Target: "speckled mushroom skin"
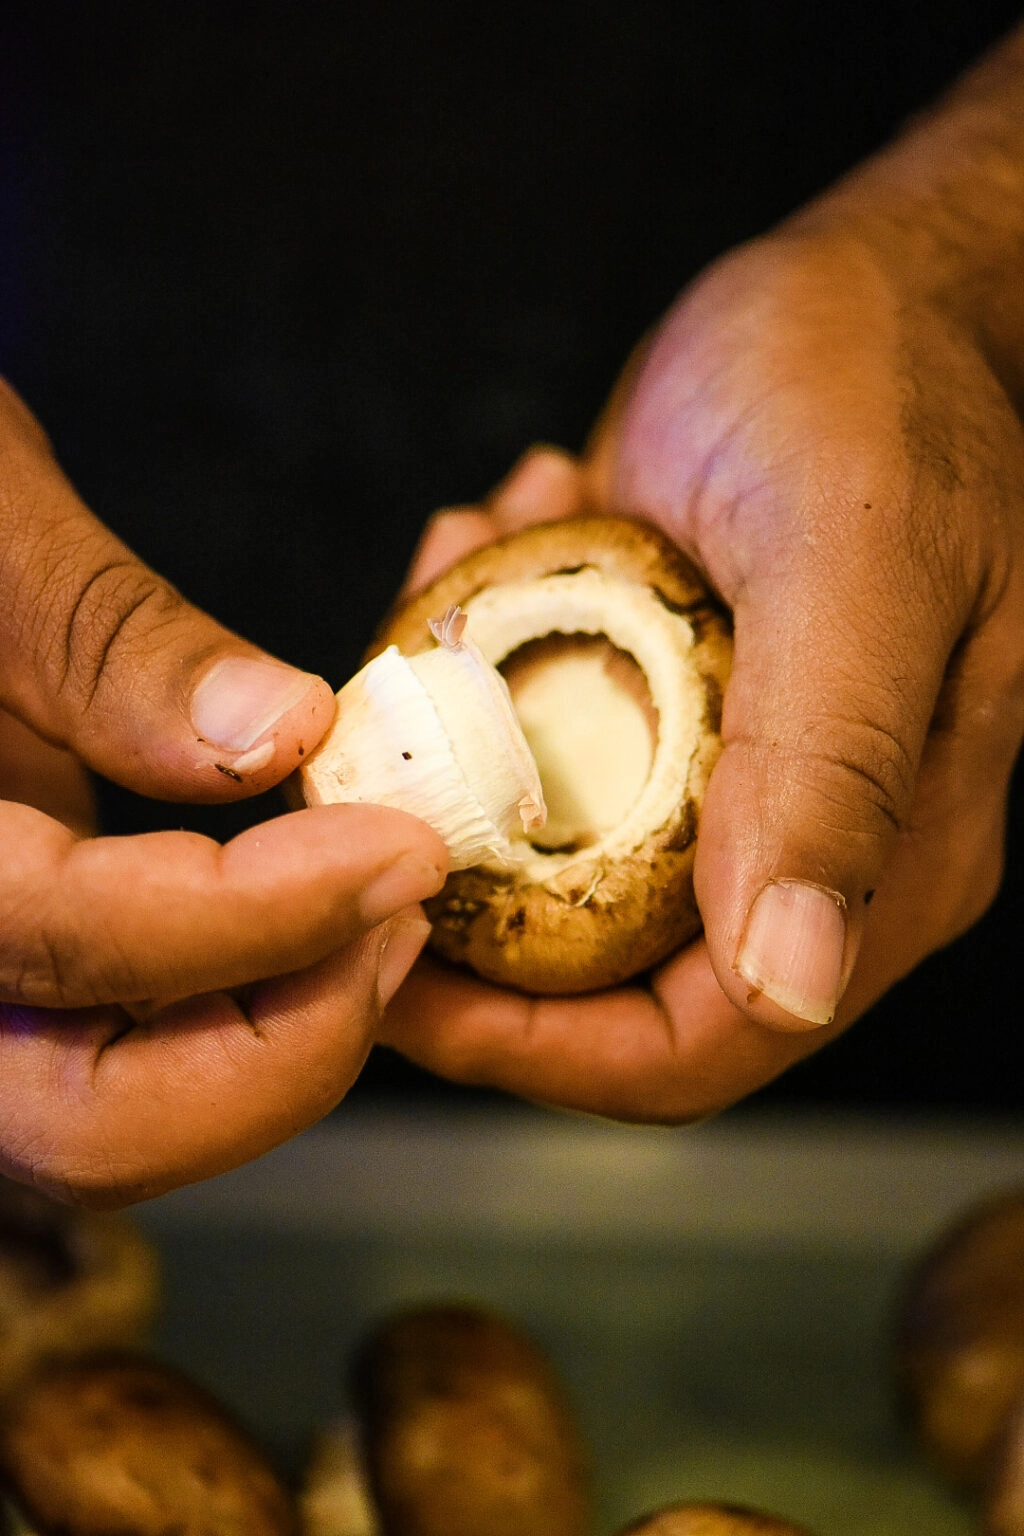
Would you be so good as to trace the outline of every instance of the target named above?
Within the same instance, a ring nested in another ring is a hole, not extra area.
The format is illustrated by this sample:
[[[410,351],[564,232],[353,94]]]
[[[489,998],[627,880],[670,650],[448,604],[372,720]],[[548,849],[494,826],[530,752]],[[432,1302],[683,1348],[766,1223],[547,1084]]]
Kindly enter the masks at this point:
[[[669,1506],[630,1524],[621,1532],[619,1536],[814,1536],[806,1528],[776,1517],[742,1507],[723,1504],[682,1503]]]
[[[428,622],[452,604],[463,604],[485,587],[593,567],[610,576],[650,587],[664,605],[687,618],[695,634],[694,660],[705,685],[706,703],[702,744],[691,764],[675,813],[630,856],[611,864],[585,855],[543,885],[528,883],[520,872],[498,873],[481,867],[454,873],[426,910],[434,925],[430,944],[436,953],[497,983],[535,994],[572,994],[614,986],[660,962],[699,932],[701,924],[692,887],[698,816],[709,774],[720,749],[721,700],[731,661],[731,632],[727,614],[712,596],[695,568],[658,529],[631,519],[593,516],[532,526],[470,555],[393,613],[382,628],[371,655],[391,644],[410,655],[432,645]]]
[[[535,1342],[502,1317],[473,1306],[436,1304],[393,1315],[365,1339],[353,1362],[353,1389],[369,1474],[384,1536],[590,1536],[593,1526],[585,1452],[581,1435],[553,1367]]]
[[[1024,1390],[1024,1189],[1002,1193],[968,1210],[924,1255],[910,1278],[898,1310],[895,1359],[897,1389],[904,1410],[929,1461],[944,1477],[968,1487],[980,1487],[987,1477],[994,1448],[1016,1397]]]
[[[298,1509],[262,1453],[217,1401],[193,1382],[159,1362],[124,1353],[53,1365],[31,1378],[7,1406],[0,1430],[0,1472],[5,1490],[38,1536],[184,1536],[299,1536]]]

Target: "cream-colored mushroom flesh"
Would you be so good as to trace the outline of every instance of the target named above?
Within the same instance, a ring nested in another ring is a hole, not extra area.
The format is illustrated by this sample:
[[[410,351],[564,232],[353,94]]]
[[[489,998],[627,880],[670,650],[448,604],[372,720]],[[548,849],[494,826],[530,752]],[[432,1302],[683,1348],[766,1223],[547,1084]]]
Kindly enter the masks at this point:
[[[699,740],[705,712],[705,689],[692,657],[693,631],[686,618],[668,609],[650,589],[588,569],[489,587],[466,602],[467,626],[484,657],[498,667],[535,639],[555,634],[568,637],[561,653],[525,666],[517,687],[515,665],[510,666],[513,700],[538,765],[542,785],[553,801],[543,833],[515,837],[512,842],[529,878],[542,881],[565,869],[581,851],[612,860],[638,847],[676,811]],[[601,647],[573,644],[575,636],[605,641]],[[618,670],[607,666],[608,650],[624,657]],[[634,666],[645,685],[642,692],[632,683]]]
[[[634,660],[602,636],[556,634],[524,644],[499,666],[510,688],[513,704],[537,767],[547,809],[547,822],[529,837],[538,850],[570,852],[589,847],[624,821],[647,783],[657,739],[657,720],[643,673]]]

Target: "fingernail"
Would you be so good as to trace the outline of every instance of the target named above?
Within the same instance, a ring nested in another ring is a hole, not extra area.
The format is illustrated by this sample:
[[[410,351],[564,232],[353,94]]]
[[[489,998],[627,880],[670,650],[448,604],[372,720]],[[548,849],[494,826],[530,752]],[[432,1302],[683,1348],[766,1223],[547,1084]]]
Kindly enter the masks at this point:
[[[372,927],[393,916],[404,908],[424,900],[438,892],[444,882],[445,874],[436,864],[424,858],[404,854],[398,860],[379,871],[362,892],[359,901],[360,916],[366,925]]]
[[[553,494],[576,480],[578,475],[576,461],[562,450],[545,446],[531,449],[514,469],[500,491],[497,499],[506,511],[531,511],[551,498]]]
[[[193,693],[191,703],[191,719],[197,735],[209,745],[228,752],[246,752],[288,712],[306,696],[318,681],[313,676],[277,663],[241,657],[230,657],[219,662],[200,680]]]
[[[765,886],[752,904],[735,968],[747,984],[799,1019],[817,1027],[832,1021],[840,994],[846,932],[845,899],[838,893],[816,884],[795,880],[774,880]]]
[[[406,916],[401,914],[390,919],[385,926],[385,931],[378,954],[377,973],[377,995],[379,1008],[383,1011],[404,980],[422,949],[430,932],[431,925],[422,916]]]

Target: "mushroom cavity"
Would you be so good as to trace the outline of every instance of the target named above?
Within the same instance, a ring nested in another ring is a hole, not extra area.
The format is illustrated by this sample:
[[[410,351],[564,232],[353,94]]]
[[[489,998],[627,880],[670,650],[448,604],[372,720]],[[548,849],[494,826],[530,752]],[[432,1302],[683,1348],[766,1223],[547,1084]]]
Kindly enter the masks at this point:
[[[643,671],[632,657],[603,636],[554,634],[524,643],[500,664],[528,745],[536,762],[547,810],[546,822],[529,837],[533,849],[541,853],[572,852],[591,847],[624,822],[646,786],[657,745],[657,718]]]

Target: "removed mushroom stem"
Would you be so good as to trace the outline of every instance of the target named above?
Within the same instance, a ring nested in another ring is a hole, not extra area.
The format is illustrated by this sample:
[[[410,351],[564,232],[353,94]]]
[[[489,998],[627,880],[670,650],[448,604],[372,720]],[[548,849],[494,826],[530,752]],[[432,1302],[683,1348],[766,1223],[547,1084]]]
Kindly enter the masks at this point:
[[[466,633],[467,613],[455,604],[429,623],[436,647],[407,658],[392,645],[367,664],[338,694],[335,724],[300,772],[307,804],[349,801],[388,805],[409,812],[430,824],[447,843],[455,870],[486,862],[507,868],[519,858],[511,839],[544,826],[546,811],[538,770],[516,715],[506,683]]]
[[[380,1536],[380,1526],[367,1481],[359,1439],[358,1427],[354,1419],[343,1419],[319,1432],[315,1440],[306,1473],[301,1502],[303,1536]]]

